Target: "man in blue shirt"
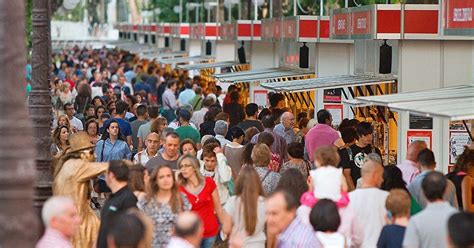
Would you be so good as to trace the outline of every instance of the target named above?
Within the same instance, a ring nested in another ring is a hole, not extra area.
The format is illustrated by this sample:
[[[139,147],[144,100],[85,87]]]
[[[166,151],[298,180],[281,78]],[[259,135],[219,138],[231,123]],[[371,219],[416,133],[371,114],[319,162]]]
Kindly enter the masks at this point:
[[[185,90],[180,93],[178,98],[180,106],[185,105],[183,104],[188,104],[190,100],[194,98],[196,94],[195,93],[193,89],[192,90],[193,85],[191,80],[187,80],[185,83]]]
[[[112,119],[107,120],[104,124],[104,126],[108,126],[111,120],[116,120],[118,123],[120,128],[120,132],[122,136],[126,138],[127,143],[130,147],[133,144],[132,139],[132,130],[131,126],[129,122],[125,120],[125,115],[127,111],[128,105],[126,102],[120,100],[116,102],[116,112],[113,117]]]

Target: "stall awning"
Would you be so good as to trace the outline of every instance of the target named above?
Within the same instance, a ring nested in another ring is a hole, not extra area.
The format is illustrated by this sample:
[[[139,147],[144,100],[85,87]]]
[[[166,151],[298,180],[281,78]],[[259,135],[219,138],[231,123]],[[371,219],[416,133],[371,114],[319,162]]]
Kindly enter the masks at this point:
[[[158,62],[164,64],[174,64],[183,63],[205,61],[213,60],[215,59],[214,57],[206,56],[194,56],[192,57],[184,57],[165,59],[158,59]]]
[[[157,53],[143,54],[141,57],[145,59],[151,59],[149,60],[158,59],[156,60],[163,59],[168,59],[173,58],[189,56],[187,52],[170,52],[168,53]]]
[[[232,73],[218,74],[214,75],[215,78],[222,82],[235,83],[246,82],[261,81],[279,78],[283,78],[294,77],[309,75],[314,74],[313,72],[300,70],[296,70],[285,68],[269,68],[271,69],[251,70],[245,71]]]
[[[176,66],[180,69],[189,70],[199,70],[213,68],[226,67],[230,67],[241,64],[239,62],[231,61],[222,61],[224,62],[208,63],[198,63],[191,65],[180,65]]]
[[[379,96],[359,97],[349,101],[343,101],[348,104],[357,106],[364,105],[376,105],[387,106],[393,110],[406,111],[411,113],[429,116],[446,118],[453,121],[460,120],[474,119],[474,85],[466,85],[428,90]]]
[[[289,92],[295,92],[308,91],[318,89],[324,89],[345,87],[360,86],[374,84],[395,82],[397,78],[394,76],[381,76],[359,75],[341,75],[335,76],[320,77],[309,79],[289,81],[282,82],[268,83],[261,84],[262,87],[272,90],[276,91]]]

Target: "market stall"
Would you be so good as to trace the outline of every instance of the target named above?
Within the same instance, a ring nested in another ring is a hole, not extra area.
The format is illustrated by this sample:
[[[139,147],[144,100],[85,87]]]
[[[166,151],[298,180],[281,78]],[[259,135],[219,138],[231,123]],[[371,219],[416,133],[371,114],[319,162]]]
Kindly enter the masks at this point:
[[[356,106],[369,105],[375,105],[388,107],[392,110],[410,116],[410,128],[407,132],[406,145],[416,140],[422,140],[426,142],[428,146],[432,148],[437,144],[442,153],[438,153],[437,159],[447,159],[448,163],[438,163],[439,169],[445,172],[449,170],[448,164],[454,164],[457,156],[461,154],[466,144],[468,146],[472,144],[473,136],[472,127],[469,121],[474,119],[474,85],[466,85],[449,87],[380,96],[362,97],[357,97],[352,100],[346,101],[347,104]],[[444,128],[436,122],[449,122],[449,130],[447,134],[435,135],[434,132],[439,128]],[[431,129],[423,128],[427,125],[433,126]]]

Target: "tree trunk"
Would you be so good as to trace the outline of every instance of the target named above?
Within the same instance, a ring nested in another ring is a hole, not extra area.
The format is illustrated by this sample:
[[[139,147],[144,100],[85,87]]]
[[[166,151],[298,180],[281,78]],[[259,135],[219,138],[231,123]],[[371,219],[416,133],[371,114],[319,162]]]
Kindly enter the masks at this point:
[[[24,1],[0,1],[0,64],[0,70],[2,90],[0,92],[0,136],[2,140],[0,147],[0,237],[1,247],[34,247],[37,235],[37,219],[33,206],[33,183],[35,172],[34,162],[35,150],[32,144],[32,130],[26,107],[24,68],[26,63],[25,44],[25,14]],[[32,15],[34,19],[47,20],[48,12],[46,8],[40,9],[36,8]]]

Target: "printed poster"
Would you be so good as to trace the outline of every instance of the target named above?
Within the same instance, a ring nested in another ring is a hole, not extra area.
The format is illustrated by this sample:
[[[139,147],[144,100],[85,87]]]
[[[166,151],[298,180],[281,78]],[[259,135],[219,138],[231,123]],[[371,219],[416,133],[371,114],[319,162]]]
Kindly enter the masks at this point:
[[[449,146],[449,163],[453,165],[456,161],[458,156],[464,152],[464,147],[466,146],[470,146],[472,141],[470,139],[469,134],[465,131],[450,131]]]
[[[420,130],[411,130],[407,131],[407,146],[413,142],[418,140],[425,141],[426,144],[428,145],[429,149],[432,149],[432,131]]]

